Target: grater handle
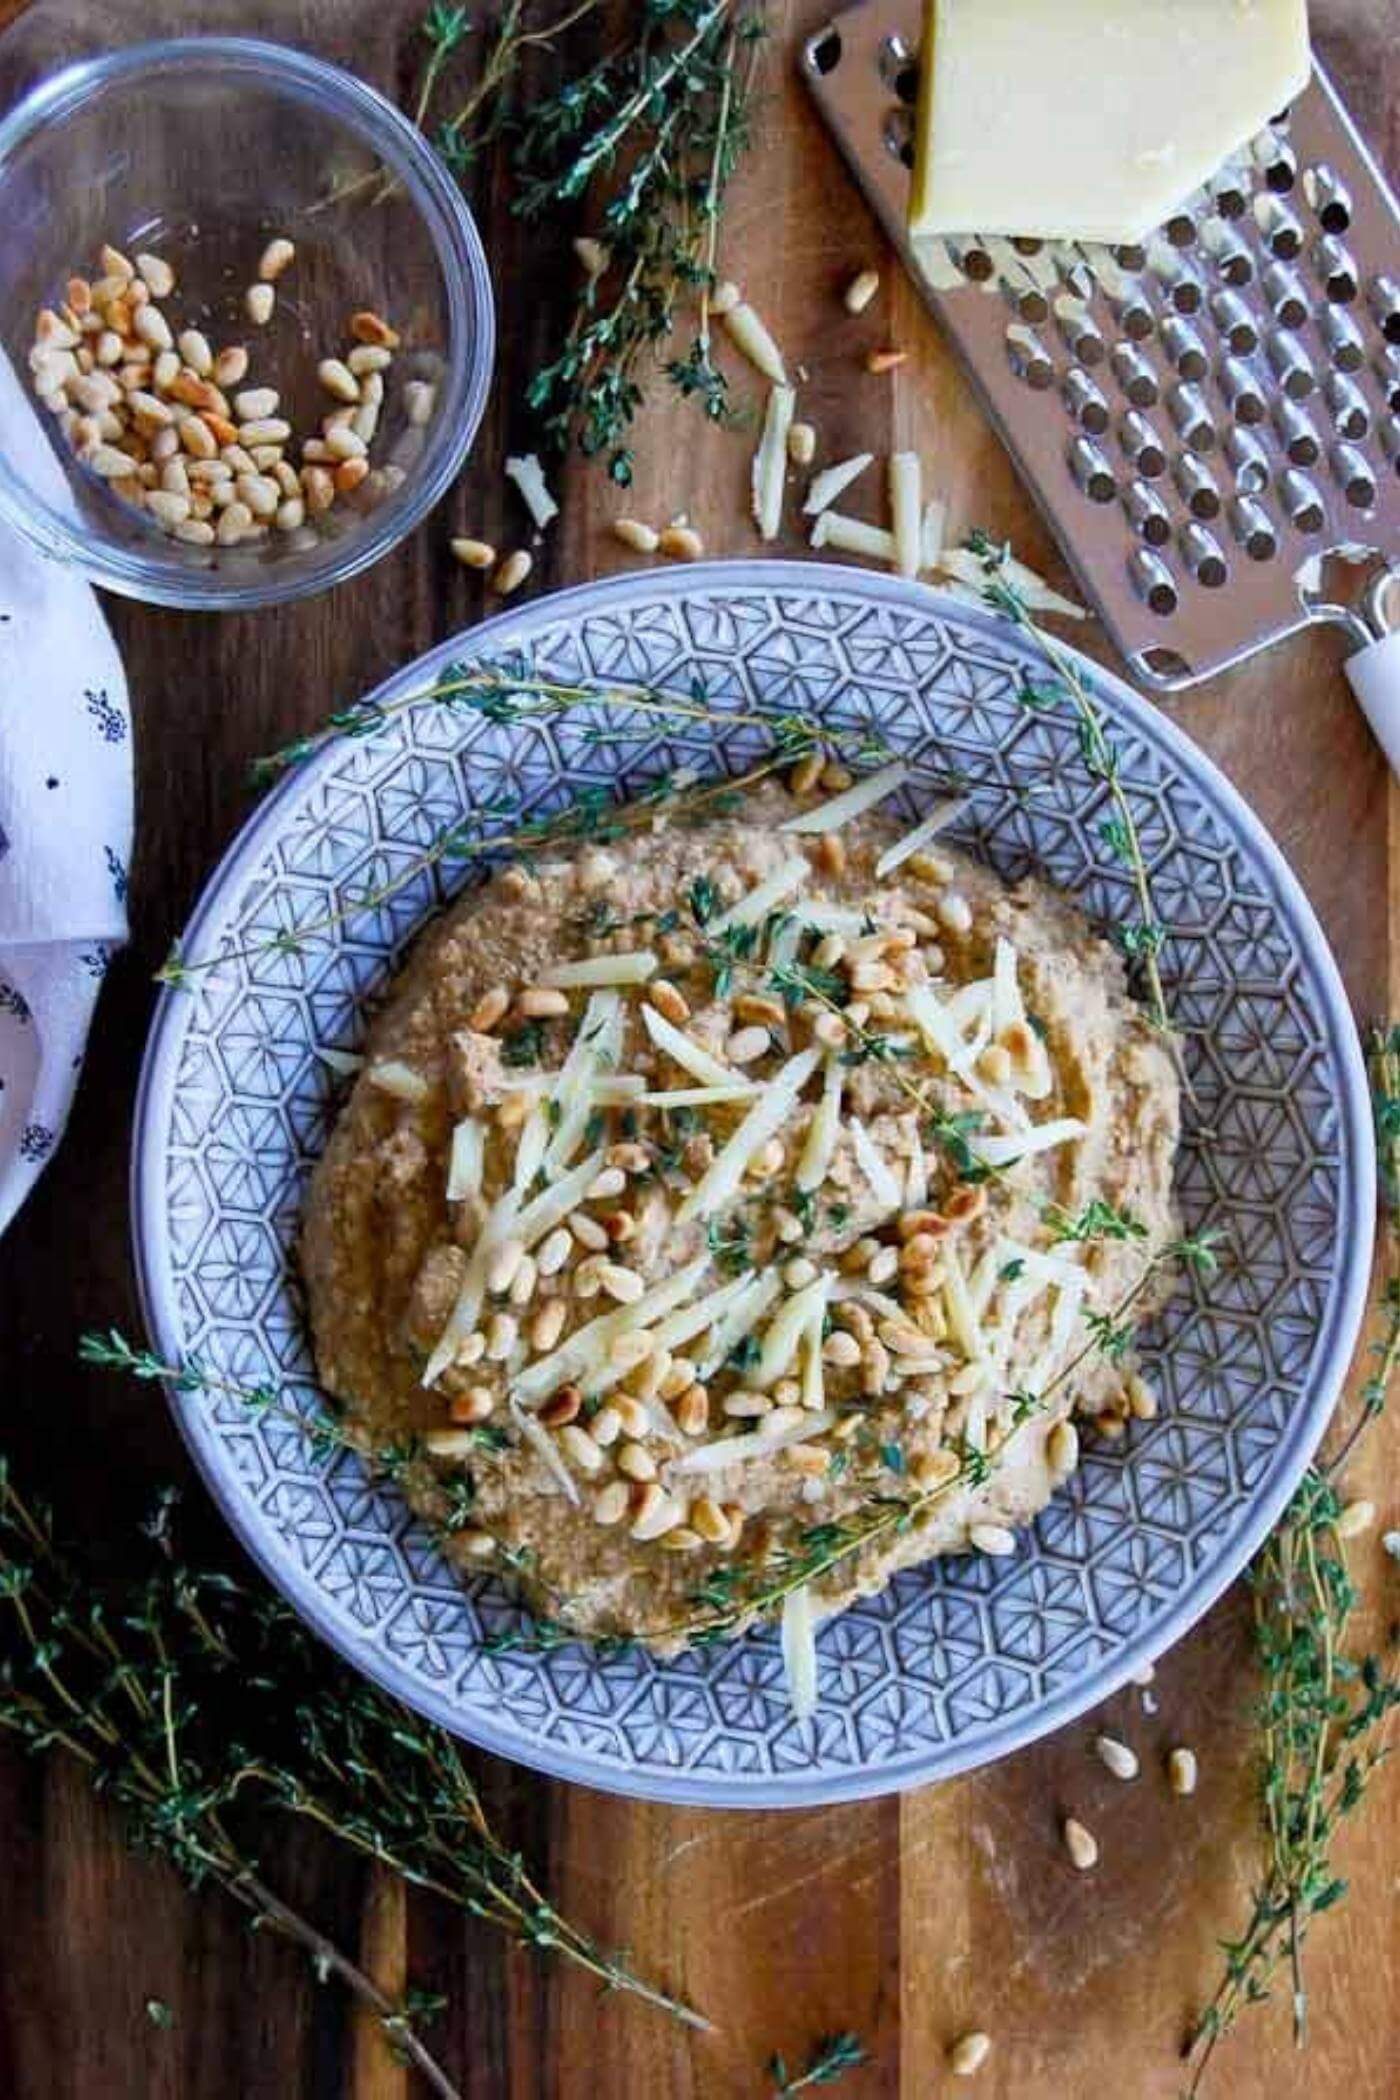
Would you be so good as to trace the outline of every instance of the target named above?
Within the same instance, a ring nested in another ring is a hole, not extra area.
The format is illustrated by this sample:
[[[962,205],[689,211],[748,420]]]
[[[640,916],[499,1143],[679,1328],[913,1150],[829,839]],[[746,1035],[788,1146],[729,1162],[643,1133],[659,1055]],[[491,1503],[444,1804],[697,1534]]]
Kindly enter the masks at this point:
[[[1400,629],[1396,629],[1351,655],[1344,663],[1347,677],[1367,719],[1394,772],[1400,778]]]

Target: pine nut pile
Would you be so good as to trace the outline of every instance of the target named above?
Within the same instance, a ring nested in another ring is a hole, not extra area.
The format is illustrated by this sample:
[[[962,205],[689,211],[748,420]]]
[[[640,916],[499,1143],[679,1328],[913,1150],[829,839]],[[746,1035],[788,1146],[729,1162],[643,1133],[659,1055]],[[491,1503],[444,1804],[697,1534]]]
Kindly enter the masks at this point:
[[[227,548],[284,534],[311,545],[313,522],[346,497],[363,510],[393,492],[405,478],[401,465],[371,466],[370,450],[380,425],[388,371],[401,338],[388,321],[368,309],[350,316],[346,355],[322,358],[316,377],[333,402],[314,436],[299,438],[283,412],[281,391],[269,384],[249,382],[253,355],[244,343],[215,349],[198,327],[178,327],[165,309],[178,280],[164,257],[141,252],[133,261],[112,245],[103,245],[97,278],[70,277],[60,307],[39,311],[29,363],[36,393],[83,464],[168,535],[186,544]],[[275,313],[279,282],[296,258],[295,244],[280,236],[268,242],[243,298],[244,310],[253,328],[266,328]],[[434,410],[434,388],[420,379],[404,386],[404,406],[410,424],[425,425]]]

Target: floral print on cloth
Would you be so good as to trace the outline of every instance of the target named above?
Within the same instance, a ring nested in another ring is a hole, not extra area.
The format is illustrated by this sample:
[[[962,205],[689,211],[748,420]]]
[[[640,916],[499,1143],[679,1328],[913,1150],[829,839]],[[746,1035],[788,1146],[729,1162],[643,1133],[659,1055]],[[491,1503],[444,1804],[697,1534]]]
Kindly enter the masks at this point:
[[[41,557],[0,520],[0,1232],[5,1228],[52,1155],[65,1127],[107,961],[126,938],[126,890],[132,838],[131,722],[122,666],[92,590],[69,569]],[[0,466],[45,482],[61,503],[64,484],[47,439],[8,364],[0,356]]]

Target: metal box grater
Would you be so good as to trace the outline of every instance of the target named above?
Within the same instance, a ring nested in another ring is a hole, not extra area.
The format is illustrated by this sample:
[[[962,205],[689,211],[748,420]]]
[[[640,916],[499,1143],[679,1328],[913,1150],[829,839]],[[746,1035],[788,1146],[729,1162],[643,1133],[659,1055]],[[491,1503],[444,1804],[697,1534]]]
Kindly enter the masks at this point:
[[[808,40],[801,61],[815,101],[888,235],[923,290],[1108,632],[1137,675],[1162,690],[1194,684],[1322,615],[1308,597],[1326,553],[1400,559],[1400,225],[1395,200],[1320,67],[1299,99],[1147,242],[1129,249],[978,237],[912,242],[906,227],[922,15],[920,0],[862,0]]]

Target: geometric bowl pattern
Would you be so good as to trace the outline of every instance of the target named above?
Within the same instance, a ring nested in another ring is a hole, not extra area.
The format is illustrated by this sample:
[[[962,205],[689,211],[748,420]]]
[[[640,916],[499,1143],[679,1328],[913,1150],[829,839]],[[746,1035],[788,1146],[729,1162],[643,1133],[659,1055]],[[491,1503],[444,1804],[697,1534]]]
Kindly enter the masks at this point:
[[[919,1784],[1005,1753],[1065,1722],[1177,1639],[1246,1563],[1277,1516],[1332,1409],[1362,1318],[1374,1214],[1374,1157],[1359,1045],[1334,967],[1311,911],[1278,852],[1228,784],[1162,715],[1101,670],[1086,667],[1112,723],[1168,937],[1160,960],[1193,1082],[1178,1187],[1186,1223],[1222,1232],[1220,1272],[1184,1283],[1144,1349],[1163,1405],[1157,1419],[1097,1445],[1009,1559],[960,1558],[909,1571],[820,1630],[822,1703],[808,1724],[789,1715],[777,1640],[767,1632],[680,1659],[486,1653],[482,1637],[519,1623],[519,1609],[493,1577],[454,1578],[401,1502],[347,1453],[318,1450],[295,1422],[201,1395],[173,1401],[193,1453],[240,1538],[305,1619],[371,1677],[468,1739],[553,1773],[633,1794],[727,1806],[809,1804]],[[319,1407],[292,1256],[305,1178],[334,1116],[340,1086],[318,1050],[353,1047],[416,931],[471,871],[436,872],[288,954],[269,944],[415,859],[442,826],[511,807],[541,815],[594,786],[625,797],[679,765],[738,773],[768,741],[726,711],[797,710],[872,731],[923,767],[966,775],[971,801],[954,835],[1009,879],[1038,869],[1105,924],[1130,912],[1126,879],[1100,843],[1104,790],[1084,772],[1068,713],[1028,710],[1017,695],[1036,655],[992,614],[920,586],[833,567],[764,561],[615,579],[505,613],[410,667],[379,698],[429,685],[449,660],[524,654],[559,679],[706,691],[710,720],[661,722],[616,709],[510,726],[424,704],[305,763],[263,803],[212,879],[185,938],[187,956],[232,958],[162,998],[143,1070],[133,1173],[138,1264],[153,1344],[171,1360],[193,1353],[242,1383],[275,1380],[302,1413]],[[905,793],[910,816],[930,791],[914,782]]]

